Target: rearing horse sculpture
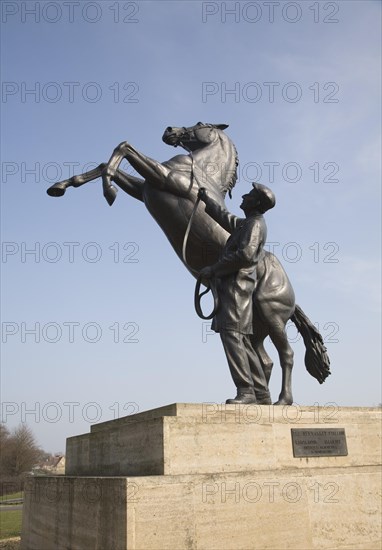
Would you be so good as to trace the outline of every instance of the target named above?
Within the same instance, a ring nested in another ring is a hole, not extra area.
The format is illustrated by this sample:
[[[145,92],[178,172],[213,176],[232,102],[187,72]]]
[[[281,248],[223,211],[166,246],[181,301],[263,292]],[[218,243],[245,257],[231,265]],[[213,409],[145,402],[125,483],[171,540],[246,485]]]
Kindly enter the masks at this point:
[[[178,256],[192,274],[197,276],[201,268],[216,263],[229,234],[208,215],[202,205],[195,212],[189,232],[187,246],[187,262],[182,252],[184,237],[197,197],[199,187],[205,187],[214,200],[223,206],[226,193],[234,187],[237,177],[238,156],[234,144],[223,131],[228,125],[199,123],[194,126],[179,128],[167,127],[162,138],[165,144],[182,147],[189,153],[178,155],[165,162],[160,163],[142,154],[127,142],[122,142],[114,151],[108,163],[100,164],[96,169],[55,184],[46,191],[52,196],[62,196],[68,187],[77,187],[102,176],[104,195],[110,206],[114,201],[117,189],[112,185],[112,181],[128,194],[144,203],[151,214],[161,227]],[[308,372],[322,383],[330,373],[328,356],[321,335],[295,302],[294,292],[283,267],[273,254],[265,252],[263,261],[258,266],[258,280],[254,295],[254,320],[253,343],[269,383],[273,362],[264,349],[263,341],[269,335],[278,352],[282,373],[282,389],[276,404],[284,405],[293,404],[291,377],[293,363],[293,350],[289,344],[285,328],[288,321],[292,319],[303,338],[306,349],[305,362]],[[144,179],[135,178],[118,168],[124,158]]]

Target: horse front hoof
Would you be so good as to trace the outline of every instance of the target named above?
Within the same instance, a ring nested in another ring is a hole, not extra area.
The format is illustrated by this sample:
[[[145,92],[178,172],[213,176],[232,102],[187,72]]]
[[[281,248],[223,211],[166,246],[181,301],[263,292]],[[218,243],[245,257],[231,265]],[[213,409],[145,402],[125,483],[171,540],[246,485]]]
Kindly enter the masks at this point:
[[[64,195],[66,191],[66,187],[65,185],[61,183],[57,183],[47,189],[47,193],[49,196],[56,197],[60,197]]]
[[[273,404],[277,406],[292,405],[293,403],[293,398],[291,397],[282,397],[280,396],[278,401]]]
[[[117,194],[117,188],[111,185],[105,189],[104,192],[104,196],[110,207],[113,204],[116,198]]]

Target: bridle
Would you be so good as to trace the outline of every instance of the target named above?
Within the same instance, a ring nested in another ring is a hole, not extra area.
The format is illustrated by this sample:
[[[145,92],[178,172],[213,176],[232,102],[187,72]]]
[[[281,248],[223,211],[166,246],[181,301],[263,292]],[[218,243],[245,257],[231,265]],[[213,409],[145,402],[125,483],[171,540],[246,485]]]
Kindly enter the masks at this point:
[[[200,293],[200,289],[202,282],[202,276],[188,264],[186,255],[187,249],[187,244],[193,221],[201,199],[197,196],[184,236],[182,248],[182,260],[188,268],[194,275],[198,275],[195,288],[194,297],[194,305],[197,315],[204,320],[211,320],[216,314],[219,307],[215,281],[211,279],[208,284],[206,290]],[[189,131],[187,128],[183,127],[184,132],[181,136],[179,143],[186,151],[188,151],[191,158],[191,181],[188,193],[188,195],[191,191],[195,181],[200,190],[201,186],[194,172],[194,159],[192,150],[188,146],[183,143],[182,138],[186,136],[190,137],[194,130]],[[213,311],[208,315],[204,315],[201,305],[201,298],[211,290],[214,302]],[[210,127],[211,126],[206,125],[198,127]]]

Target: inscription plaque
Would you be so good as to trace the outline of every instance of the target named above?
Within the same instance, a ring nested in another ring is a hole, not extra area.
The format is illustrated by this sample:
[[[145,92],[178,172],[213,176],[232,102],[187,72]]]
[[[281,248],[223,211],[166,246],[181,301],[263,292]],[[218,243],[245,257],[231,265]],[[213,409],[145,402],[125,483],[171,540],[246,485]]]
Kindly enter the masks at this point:
[[[329,456],[348,456],[345,429],[341,428],[332,429],[308,428],[306,429],[291,429],[293,452],[294,457]]]

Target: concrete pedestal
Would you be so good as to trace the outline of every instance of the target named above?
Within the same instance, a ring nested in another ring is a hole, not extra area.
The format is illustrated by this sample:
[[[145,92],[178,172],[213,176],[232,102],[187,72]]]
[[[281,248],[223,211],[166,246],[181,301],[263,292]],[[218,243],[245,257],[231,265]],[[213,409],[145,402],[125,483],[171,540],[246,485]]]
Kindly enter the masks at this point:
[[[93,426],[90,433],[67,439],[66,476],[29,479],[25,498],[22,543],[23,550],[50,550],[203,549],[207,550],[292,549],[381,549],[381,411],[377,409],[254,406],[243,406],[207,404],[176,404]],[[293,457],[291,428],[318,429],[345,428],[348,456],[326,456],[298,458]]]

